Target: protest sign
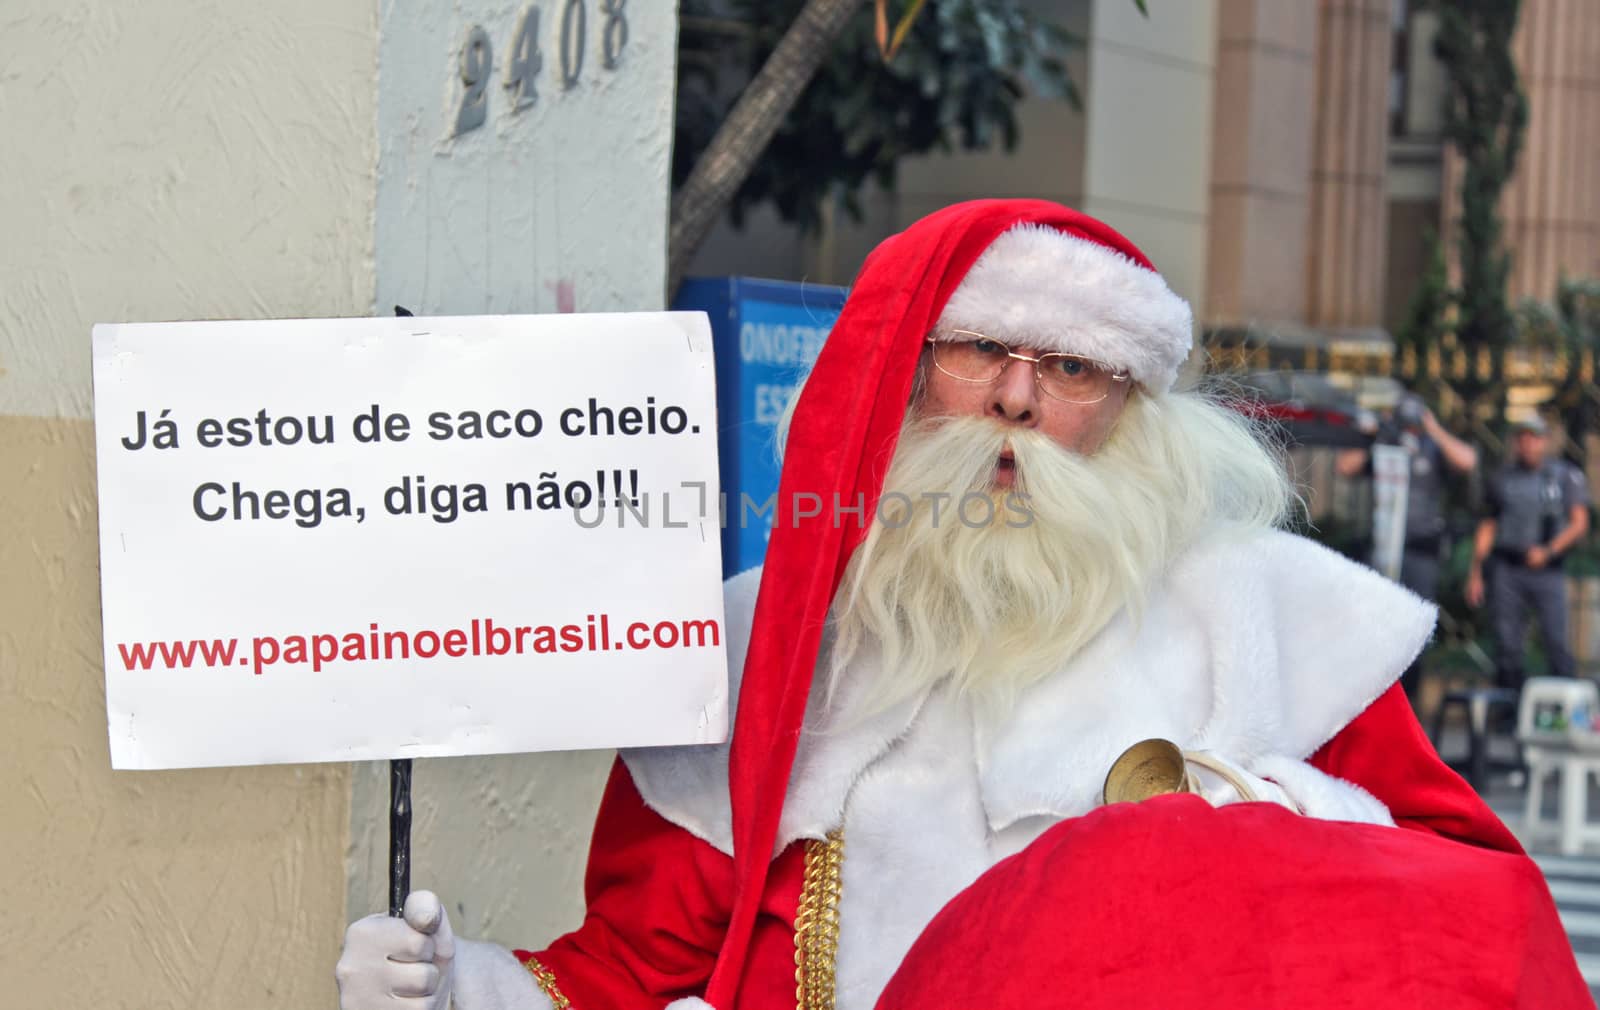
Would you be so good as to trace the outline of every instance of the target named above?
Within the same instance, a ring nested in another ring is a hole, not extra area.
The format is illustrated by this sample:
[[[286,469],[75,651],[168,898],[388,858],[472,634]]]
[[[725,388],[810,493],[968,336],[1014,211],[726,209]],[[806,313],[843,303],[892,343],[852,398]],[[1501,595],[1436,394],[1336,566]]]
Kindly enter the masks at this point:
[[[701,313],[624,314],[121,324],[95,326],[93,338],[104,645],[111,754],[117,769],[393,758],[720,741],[726,735],[727,682],[718,542],[715,393],[710,332]]]

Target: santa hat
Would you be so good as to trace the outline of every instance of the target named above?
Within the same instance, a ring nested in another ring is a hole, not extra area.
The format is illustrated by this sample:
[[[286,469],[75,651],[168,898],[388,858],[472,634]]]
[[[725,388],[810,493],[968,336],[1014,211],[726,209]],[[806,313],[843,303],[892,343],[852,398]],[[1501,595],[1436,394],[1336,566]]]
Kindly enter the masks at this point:
[[[948,339],[956,330],[981,333],[1007,344],[1082,355],[1124,369],[1143,386],[1158,393],[1170,389],[1192,345],[1192,314],[1186,301],[1173,292],[1137,250],[1126,244],[1119,249],[1045,225],[1020,224],[1004,232],[987,248],[963,278],[941,313],[934,334]]]
[[[766,878],[827,614],[846,565],[866,533],[864,517],[874,514],[926,337],[966,328],[1018,345],[1082,354],[1122,368],[1153,393],[1169,389],[1190,345],[1190,312],[1133,244],[1103,223],[1060,205],[1039,200],[986,200],[958,204],[936,212],[882,243],[868,257],[805,385],[789,429],[778,501],[816,494],[824,505],[821,516],[781,507],[770,540],[742,681],[729,762],[736,891],[728,929],[706,996],[716,1010],[731,1010],[746,962],[752,930]]]

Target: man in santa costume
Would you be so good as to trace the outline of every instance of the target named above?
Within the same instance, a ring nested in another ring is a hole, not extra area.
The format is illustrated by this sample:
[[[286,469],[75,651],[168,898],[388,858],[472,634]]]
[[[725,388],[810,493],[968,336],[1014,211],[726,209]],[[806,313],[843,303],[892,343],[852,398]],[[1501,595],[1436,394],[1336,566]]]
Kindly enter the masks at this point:
[[[1191,346],[1192,313],[1133,244],[1101,222],[1049,202],[969,202],[937,212],[880,245],[864,266],[791,415],[779,502],[814,494],[832,508],[775,524],[766,564],[727,583],[728,648],[738,708],[730,745],[623,752],[602,799],[589,859],[586,922],[537,953],[454,938],[439,899],[417,891],[398,920],[376,915],[350,925],[337,972],[344,1010],[459,1009],[712,1007],[718,1010],[1061,1004],[1082,1007],[1592,1007],[1538,871],[1476,795],[1438,761],[1394,682],[1430,636],[1434,610],[1371,571],[1279,530],[1293,496],[1279,464],[1240,417],[1198,393],[1172,391]],[[1107,771],[1132,743],[1167,739],[1192,758],[1183,794],[1106,805]]]

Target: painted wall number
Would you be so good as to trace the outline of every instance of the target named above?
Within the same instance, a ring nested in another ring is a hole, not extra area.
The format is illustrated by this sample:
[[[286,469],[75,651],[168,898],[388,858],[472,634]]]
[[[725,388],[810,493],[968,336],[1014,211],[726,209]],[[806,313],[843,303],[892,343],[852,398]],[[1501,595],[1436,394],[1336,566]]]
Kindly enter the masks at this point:
[[[471,27],[459,53],[459,74],[463,87],[454,133],[460,135],[483,126],[487,119],[488,96],[487,87],[494,66],[491,41],[482,26]],[[530,107],[538,101],[537,78],[544,69],[544,56],[539,46],[541,10],[538,4],[528,7],[519,22],[510,47],[510,57],[504,69],[504,85],[514,114]],[[555,27],[561,89],[572,90],[581,78],[587,45],[588,7],[586,0],[556,0],[560,5],[559,25]],[[606,70],[617,70],[630,33],[626,15],[626,0],[599,0],[599,12],[604,20],[599,29],[602,63]]]
[[[486,119],[487,105],[486,90],[491,68],[491,44],[485,31],[480,27],[473,27],[460,53],[459,66],[461,79],[465,87],[457,119],[456,132],[460,134],[482,126]]]
[[[538,33],[540,14],[538,7],[530,7],[524,14],[512,44],[511,61],[506,72],[505,87],[510,94],[513,113],[534,105],[537,99],[536,77],[543,68],[543,57],[538,48]]]

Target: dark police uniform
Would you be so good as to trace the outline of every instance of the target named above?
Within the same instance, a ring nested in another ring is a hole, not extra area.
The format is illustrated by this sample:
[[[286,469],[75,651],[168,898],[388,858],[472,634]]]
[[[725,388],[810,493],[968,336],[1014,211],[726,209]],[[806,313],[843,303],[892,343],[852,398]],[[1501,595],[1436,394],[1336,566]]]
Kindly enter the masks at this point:
[[[1525,557],[1530,547],[1548,545],[1567,525],[1571,507],[1590,502],[1583,472],[1563,460],[1549,459],[1533,470],[1513,463],[1492,476],[1486,490],[1487,515],[1496,521],[1495,539],[1490,558],[1488,602],[1497,644],[1497,679],[1502,686],[1520,689],[1524,678],[1522,648],[1525,608],[1533,609],[1552,675],[1573,676],[1575,663],[1567,643],[1567,607],[1566,580],[1558,557],[1541,569],[1529,568]]]

